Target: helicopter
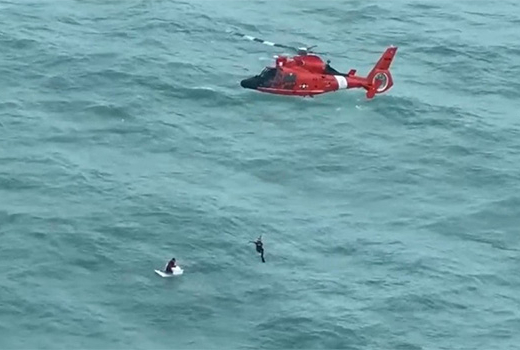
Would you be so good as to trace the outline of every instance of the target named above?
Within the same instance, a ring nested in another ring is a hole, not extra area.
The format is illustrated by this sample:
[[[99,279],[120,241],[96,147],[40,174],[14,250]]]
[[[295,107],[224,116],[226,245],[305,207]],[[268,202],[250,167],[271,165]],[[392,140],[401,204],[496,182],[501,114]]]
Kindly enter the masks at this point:
[[[386,48],[375,65],[365,77],[356,75],[357,69],[352,69],[347,73],[340,72],[330,66],[330,59],[325,62],[312,50],[316,45],[309,47],[294,47],[275,43],[240,33],[234,34],[245,39],[271,46],[291,50],[297,54],[291,57],[285,55],[273,56],[276,60],[274,66],[264,68],[260,74],[241,80],[240,84],[242,88],[255,90],[264,93],[293,96],[310,97],[321,94],[343,90],[358,88],[366,89],[366,99],[371,99],[376,95],[388,91],[393,85],[393,79],[389,70],[398,48],[392,45]]]

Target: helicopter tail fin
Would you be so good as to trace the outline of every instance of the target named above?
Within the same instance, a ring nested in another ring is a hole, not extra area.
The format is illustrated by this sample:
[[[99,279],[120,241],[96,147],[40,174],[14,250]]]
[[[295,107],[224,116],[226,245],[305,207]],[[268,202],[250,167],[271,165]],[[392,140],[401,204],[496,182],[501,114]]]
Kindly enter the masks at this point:
[[[387,48],[371,71],[369,73],[366,78],[366,83],[364,87],[367,90],[366,95],[369,99],[373,98],[376,94],[383,93],[390,89],[393,85],[393,81],[392,76],[389,70],[393,60],[397,51],[397,47],[391,46]]]

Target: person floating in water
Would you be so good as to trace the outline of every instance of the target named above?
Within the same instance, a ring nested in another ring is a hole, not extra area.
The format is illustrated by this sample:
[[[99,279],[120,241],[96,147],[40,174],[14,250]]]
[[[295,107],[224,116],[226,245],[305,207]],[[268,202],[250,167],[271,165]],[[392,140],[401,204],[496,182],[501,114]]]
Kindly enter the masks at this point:
[[[255,244],[256,246],[256,251],[261,254],[261,258],[263,263],[265,263],[264,254],[263,244],[261,240],[262,236],[261,236],[255,241],[250,241],[250,242]]]
[[[173,268],[177,267],[176,266],[176,259],[174,258],[172,258],[168,263],[165,269],[165,272],[169,274],[172,274],[173,272]]]

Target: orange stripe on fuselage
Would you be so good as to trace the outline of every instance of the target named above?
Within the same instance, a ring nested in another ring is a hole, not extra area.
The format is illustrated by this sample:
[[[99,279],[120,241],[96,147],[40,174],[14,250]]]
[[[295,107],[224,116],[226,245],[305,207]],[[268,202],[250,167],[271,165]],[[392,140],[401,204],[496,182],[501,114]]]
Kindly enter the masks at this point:
[[[294,95],[298,96],[315,95],[322,94],[328,91],[324,90],[298,90],[288,89],[266,88],[258,88],[258,90],[263,92],[275,94],[286,95]]]

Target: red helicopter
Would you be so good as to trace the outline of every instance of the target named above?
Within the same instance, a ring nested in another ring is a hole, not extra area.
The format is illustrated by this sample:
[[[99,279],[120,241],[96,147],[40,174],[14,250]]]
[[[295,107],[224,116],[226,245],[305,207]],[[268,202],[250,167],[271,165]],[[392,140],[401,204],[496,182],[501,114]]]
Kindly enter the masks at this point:
[[[347,74],[339,72],[330,66],[330,61],[325,62],[308,48],[298,48],[274,43],[243,34],[235,34],[242,38],[272,46],[296,51],[297,55],[292,57],[284,56],[275,56],[276,60],[274,67],[267,67],[258,75],[242,80],[240,84],[244,88],[272,94],[299,96],[311,96],[345,89],[362,88],[366,90],[366,96],[369,100],[376,95],[388,91],[393,85],[393,80],[389,70],[391,64],[397,51],[397,47],[391,46],[387,48],[373,68],[365,78],[356,74],[356,69],[351,69]]]

